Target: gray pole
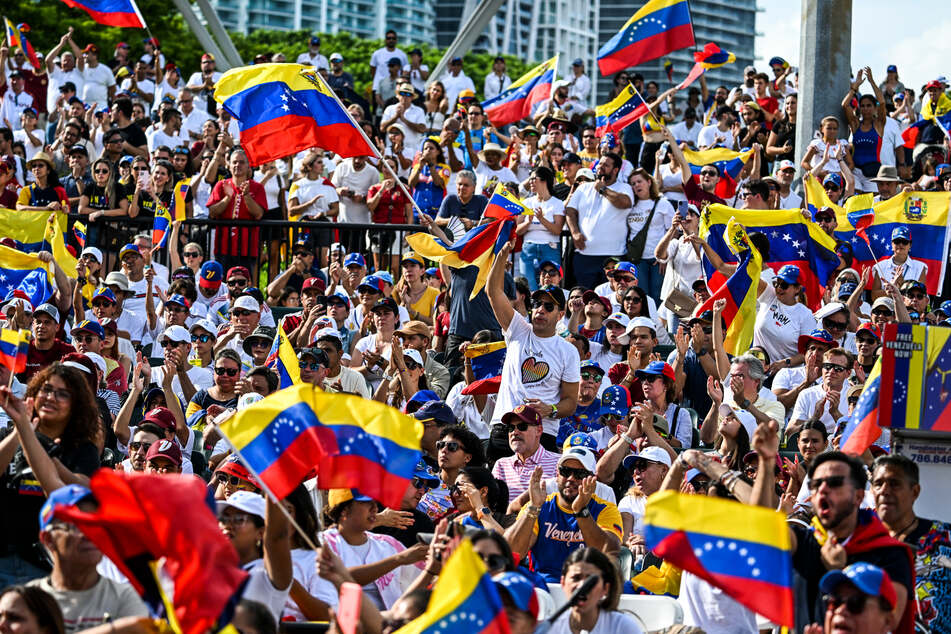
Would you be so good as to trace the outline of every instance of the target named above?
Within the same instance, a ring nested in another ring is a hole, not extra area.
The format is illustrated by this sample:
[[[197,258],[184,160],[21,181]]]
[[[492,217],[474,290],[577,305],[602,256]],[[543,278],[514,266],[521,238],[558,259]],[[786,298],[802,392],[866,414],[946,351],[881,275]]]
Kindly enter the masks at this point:
[[[831,115],[838,117],[840,136],[847,136],[847,126],[842,114],[841,101],[848,88],[851,77],[850,59],[852,19],[852,0],[802,0],[801,19],[799,82],[796,141],[797,164],[801,159],[823,117]]]
[[[231,67],[239,67],[244,65],[244,63],[212,6],[207,0],[197,0],[197,4],[212,34],[217,41],[228,62]]]
[[[225,56],[222,50],[203,26],[198,18],[192,10],[188,0],[173,0],[174,4],[179,10],[189,28],[194,34],[205,51],[210,53],[215,56],[217,69],[223,72],[229,69],[233,66]]]

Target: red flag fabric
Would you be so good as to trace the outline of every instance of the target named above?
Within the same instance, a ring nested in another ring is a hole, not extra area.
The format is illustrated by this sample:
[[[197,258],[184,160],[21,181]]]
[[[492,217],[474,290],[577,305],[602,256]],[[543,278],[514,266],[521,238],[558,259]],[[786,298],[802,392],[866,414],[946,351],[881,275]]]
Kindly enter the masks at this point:
[[[207,502],[208,492],[205,483],[196,477],[124,473],[102,468],[91,478],[90,488],[98,504],[95,511],[85,512],[74,506],[57,505],[54,509],[55,517],[75,524],[119,569],[146,600],[154,599],[155,580],[147,565],[164,557],[164,569],[174,584],[175,615],[184,634],[204,634],[216,626],[223,611],[249,575],[239,567],[238,554],[218,526],[216,517]]]

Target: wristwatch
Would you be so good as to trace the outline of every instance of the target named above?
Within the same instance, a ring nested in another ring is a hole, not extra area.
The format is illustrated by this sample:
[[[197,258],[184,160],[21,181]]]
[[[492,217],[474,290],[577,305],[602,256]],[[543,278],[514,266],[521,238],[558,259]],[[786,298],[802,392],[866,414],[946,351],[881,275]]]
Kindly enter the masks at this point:
[[[574,513],[574,517],[577,518],[590,518],[591,514],[587,507],[586,507],[577,513]]]
[[[744,409],[748,409],[748,408],[751,404],[750,398],[749,400],[748,398],[743,400],[740,404],[741,408]]]
[[[480,518],[480,520],[484,518],[492,515],[492,512],[490,508],[486,506],[485,506],[478,510],[479,520]]]

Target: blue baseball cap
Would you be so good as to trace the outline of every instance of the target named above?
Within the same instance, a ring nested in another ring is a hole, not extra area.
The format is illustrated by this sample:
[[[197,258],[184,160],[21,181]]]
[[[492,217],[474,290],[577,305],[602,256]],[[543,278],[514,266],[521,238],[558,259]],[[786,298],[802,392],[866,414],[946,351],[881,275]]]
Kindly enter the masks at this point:
[[[394,281],[393,277],[391,273],[387,271],[375,271],[374,275],[388,284],[393,285]]]
[[[824,178],[822,182],[823,187],[831,183],[835,185],[840,190],[843,186],[843,180],[841,175],[837,173],[828,173]]]
[[[630,409],[630,396],[628,390],[624,386],[618,385],[611,385],[604,390],[601,396],[601,402],[602,406],[599,412],[599,416],[609,415],[608,414],[627,417]]]
[[[816,342],[824,344],[834,348],[838,343],[826,329],[816,328],[808,334],[801,335],[798,339],[797,348],[799,353],[804,354],[810,342]]]
[[[98,299],[104,299],[111,302],[116,305],[117,299],[115,295],[111,289],[107,287],[99,287],[94,293],[91,299],[91,303]]]
[[[900,239],[911,241],[910,229],[906,226],[899,226],[892,230],[891,237],[891,241],[894,241]]]
[[[648,378],[652,378],[656,376],[662,376],[666,377],[672,381],[676,381],[676,376],[671,365],[663,361],[656,360],[650,362],[646,368],[635,371],[635,376],[642,379]]]
[[[438,276],[439,272],[439,268],[437,267],[431,267],[426,269],[425,273],[430,277],[434,277]]]
[[[633,263],[626,261],[620,261],[615,267],[611,273],[626,272],[632,274],[637,280],[637,272],[636,267]]]
[[[89,320],[83,320],[74,326],[70,333],[71,335],[75,335],[82,331],[96,335],[100,339],[104,339],[104,329],[97,321]]]
[[[433,421],[438,425],[456,425],[458,421],[455,415],[446,403],[440,400],[434,400],[426,403],[412,415],[421,422]]]
[[[794,265],[783,265],[776,274],[776,277],[789,284],[793,285],[800,284],[799,278],[800,274],[800,270],[798,266]]]
[[[596,452],[598,448],[597,445],[597,441],[589,434],[582,432],[575,432],[567,437],[563,443],[562,450],[565,451],[571,447],[579,446],[588,448]]]
[[[351,253],[347,254],[344,260],[344,268],[353,265],[362,267],[366,267],[366,263],[365,259],[362,254],[358,253]]]
[[[85,499],[94,497],[90,489],[81,485],[71,484],[59,488],[51,492],[41,508],[39,515],[39,525],[40,531],[45,530],[54,519],[54,513],[56,505],[69,506],[74,506]]]
[[[533,583],[522,573],[515,571],[508,571],[496,575],[493,579],[496,589],[507,594],[517,610],[531,614],[537,622],[540,607]]]
[[[951,317],[951,300],[947,300],[942,302],[938,308],[936,312],[941,312],[947,317]]]
[[[190,304],[184,296],[180,294],[173,294],[169,296],[164,305],[167,306],[170,304],[176,304],[181,306],[187,309],[190,308]]]
[[[831,593],[842,583],[849,583],[864,594],[875,597],[882,597],[893,609],[898,601],[892,581],[886,571],[872,564],[861,562],[850,564],[842,570],[832,570],[828,572],[821,578],[819,586],[823,593]]]
[[[121,165],[125,163],[130,163],[130,164],[134,162],[134,157],[130,155],[125,155],[119,159],[118,164]]]
[[[838,299],[847,298],[851,296],[858,286],[855,282],[847,281],[849,282],[842,282],[839,286],[838,294],[837,297]]]
[[[223,268],[221,264],[215,261],[206,261],[201,266],[199,274],[199,286],[206,288],[215,289],[219,288],[222,282],[224,275]]]
[[[440,400],[438,394],[431,390],[418,390],[413,396],[409,398],[404,408],[404,412],[408,408],[410,404],[415,404],[417,403],[421,405],[431,401],[436,401]]]
[[[384,282],[377,274],[365,276],[357,287],[358,293],[361,289],[366,288],[373,292],[382,294],[384,290]]]
[[[334,293],[326,297],[328,298],[328,306],[332,300],[338,300],[344,302],[349,309],[351,304],[350,297],[344,292],[339,290]]]
[[[137,256],[142,257],[141,253],[136,245],[132,243],[128,243],[121,248],[119,254],[120,261],[127,253],[133,253]]]
[[[419,478],[424,481],[431,483],[433,487],[438,486],[440,480],[439,476],[422,460],[418,460],[414,469],[413,477]]]
[[[590,360],[586,360],[581,363],[580,370],[583,372],[587,370],[595,370],[602,375],[606,374],[604,370],[597,361]]]

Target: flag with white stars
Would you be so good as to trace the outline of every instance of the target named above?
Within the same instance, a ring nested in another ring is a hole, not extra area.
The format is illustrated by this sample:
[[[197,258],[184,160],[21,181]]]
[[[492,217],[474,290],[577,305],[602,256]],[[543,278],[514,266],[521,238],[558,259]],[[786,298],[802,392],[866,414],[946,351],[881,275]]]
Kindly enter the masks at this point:
[[[399,629],[395,634],[454,634],[464,632],[468,634],[509,634],[510,630],[503,604],[495,585],[486,568],[481,557],[474,551],[470,540],[464,539],[448,558],[435,584],[425,613]]]
[[[557,71],[558,55],[532,68],[520,77],[505,90],[496,96],[482,103],[483,110],[491,123],[495,126],[507,125],[529,117],[537,105],[551,97],[551,88]]]
[[[881,358],[879,358],[867,378],[863,389],[840,439],[840,447],[842,451],[851,455],[861,456],[881,435],[881,428],[879,424],[879,408],[882,380],[881,374],[882,370]]]
[[[907,323],[892,323],[886,325],[883,332],[883,345],[880,352],[881,372],[882,377],[878,413],[880,424],[892,428],[919,429],[923,400],[927,352],[926,347],[926,326]]]
[[[928,366],[925,375],[925,402],[922,414],[920,429],[936,431],[951,431],[951,371],[951,329],[940,327],[927,327]]]
[[[613,36],[599,49],[597,57],[600,71],[605,77],[619,71],[663,56],[670,52],[695,45],[695,41],[689,8],[687,0],[649,0],[628,20],[618,33]]]
[[[753,611],[780,625],[793,627],[793,604],[791,543],[785,515],[773,510],[724,499],[662,491],[648,498],[644,518],[644,533],[648,548],[668,562],[703,579]]]
[[[49,265],[40,260],[38,256],[21,252],[5,246],[0,245],[0,295],[5,301],[10,299],[15,291],[19,290],[26,294],[34,308],[47,301],[52,294],[52,275],[49,270]]]

